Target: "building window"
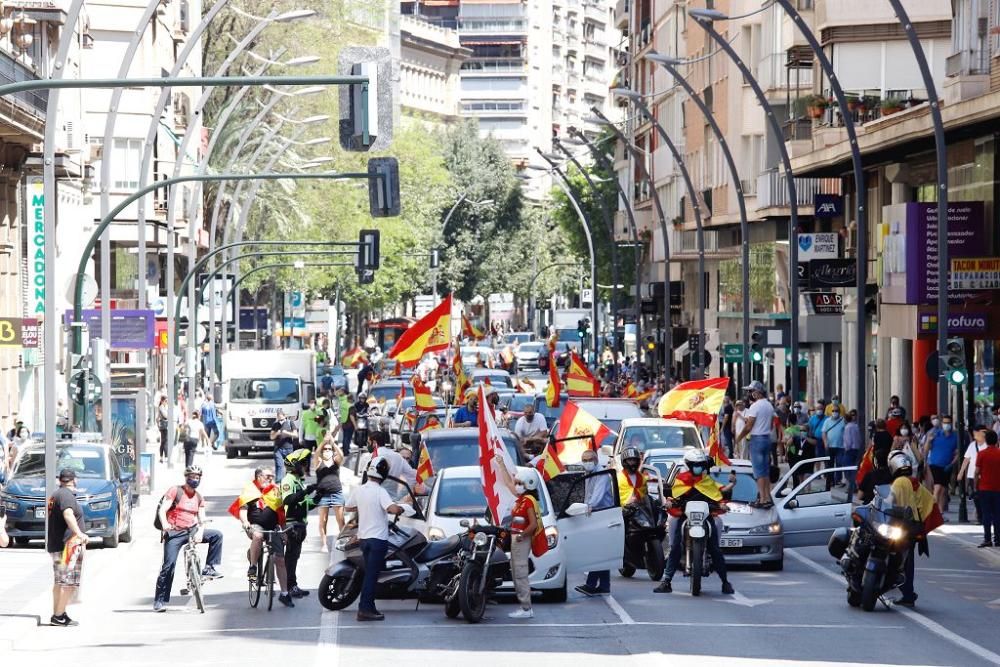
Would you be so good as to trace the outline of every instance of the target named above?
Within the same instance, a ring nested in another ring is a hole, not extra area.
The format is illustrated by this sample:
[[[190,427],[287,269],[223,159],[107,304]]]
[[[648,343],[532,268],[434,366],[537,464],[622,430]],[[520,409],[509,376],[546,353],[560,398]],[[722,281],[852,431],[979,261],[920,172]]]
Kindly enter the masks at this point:
[[[115,138],[114,143],[114,149],[112,159],[112,181],[114,190],[122,190],[135,191],[139,186],[143,140],[135,138]]]

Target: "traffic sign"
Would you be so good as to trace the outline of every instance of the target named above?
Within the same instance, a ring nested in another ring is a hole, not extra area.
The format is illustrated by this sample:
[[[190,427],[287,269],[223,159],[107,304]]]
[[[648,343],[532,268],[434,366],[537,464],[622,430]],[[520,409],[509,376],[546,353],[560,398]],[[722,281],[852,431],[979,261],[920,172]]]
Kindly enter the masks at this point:
[[[743,344],[723,344],[723,361],[728,363],[739,362],[743,361],[744,348]]]
[[[593,290],[590,288],[583,288],[581,291],[581,305],[584,304],[591,305],[593,302]]]
[[[70,391],[70,400],[81,406],[87,403],[94,403],[101,397],[102,391],[102,386],[100,380],[86,369],[74,371],[69,385]]]
[[[808,355],[804,352],[800,351],[799,354],[798,367],[808,367]],[[785,354],[785,365],[790,367],[791,363],[791,349],[787,347],[784,348]]]

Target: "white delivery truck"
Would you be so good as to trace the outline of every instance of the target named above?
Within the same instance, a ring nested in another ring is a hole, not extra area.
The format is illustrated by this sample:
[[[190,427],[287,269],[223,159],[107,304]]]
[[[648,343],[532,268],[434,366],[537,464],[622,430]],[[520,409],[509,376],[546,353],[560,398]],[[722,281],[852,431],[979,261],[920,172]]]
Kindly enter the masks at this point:
[[[308,350],[241,350],[227,352],[222,355],[222,391],[225,417],[227,458],[245,456],[252,450],[267,450],[273,447],[270,437],[270,430],[279,409],[294,421],[301,433],[301,413],[316,394],[317,369],[314,351]]]
[[[586,308],[570,308],[553,311],[553,319],[552,330],[556,335],[557,341],[565,343],[578,353],[582,352],[578,326],[580,320],[593,320],[592,311]],[[595,327],[592,322],[591,327],[592,334]]]

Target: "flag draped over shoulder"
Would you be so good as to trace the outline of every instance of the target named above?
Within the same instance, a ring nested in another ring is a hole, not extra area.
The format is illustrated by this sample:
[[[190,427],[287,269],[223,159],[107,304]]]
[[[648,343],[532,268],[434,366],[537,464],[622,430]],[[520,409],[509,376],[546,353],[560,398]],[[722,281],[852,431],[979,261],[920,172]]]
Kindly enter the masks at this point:
[[[345,352],[342,357],[342,365],[347,368],[351,368],[360,365],[367,360],[367,354],[363,348],[357,346]]]
[[[491,407],[486,400],[485,387],[481,384],[478,389],[479,394],[478,409],[479,449],[479,459],[481,478],[484,492],[494,523],[498,526],[502,519],[509,515],[516,499],[507,482],[511,483],[516,475],[516,469],[505,447]]]
[[[712,429],[709,439],[708,446],[708,453],[714,460],[716,465],[731,465],[731,461],[727,456],[718,436],[718,425]]]
[[[565,471],[565,467],[560,460],[558,453],[554,444],[550,443],[545,448],[535,464],[536,468],[542,476],[545,481],[549,480]]]
[[[415,409],[419,411],[432,412],[436,410],[436,405],[431,391],[417,375],[414,375],[411,380],[413,388],[415,400]]]
[[[573,437],[587,436],[594,435],[593,446],[597,447],[606,438],[615,433],[602,423],[596,417],[579,407],[574,401],[570,400],[560,417],[556,436],[556,440]],[[562,458],[571,462],[579,459],[584,450],[591,448],[593,442],[588,438],[563,442],[557,442],[557,454]]]
[[[723,498],[719,485],[710,476],[706,474],[696,477],[689,471],[686,470],[677,474],[673,485],[671,494],[673,498],[679,498],[692,489],[696,490],[712,500],[721,501]]]
[[[228,511],[235,518],[240,519],[240,509],[249,503],[256,501],[261,509],[268,507],[277,513],[280,525],[284,523],[284,510],[279,487],[273,483],[267,485],[262,489],[257,486],[255,482],[249,482],[243,489],[239,497],[229,506]]]
[[[418,483],[423,483],[435,474],[433,468],[429,454],[426,445],[422,444],[416,472],[416,479]]]
[[[599,395],[600,385],[580,357],[572,350],[566,376],[567,393],[571,396],[591,397],[595,397]]]
[[[688,420],[707,427],[713,426],[721,409],[730,378],[711,378],[710,379],[685,382],[668,391],[659,401],[658,412],[661,417]]]
[[[400,336],[388,354],[389,358],[395,360],[404,367],[411,367],[416,365],[426,353],[445,350],[451,345],[451,320],[452,298],[450,293],[442,302],[422,318],[415,323]]]
[[[476,327],[475,327],[463,311],[462,316],[462,332],[465,337],[475,340],[480,340],[484,338],[484,332]]]

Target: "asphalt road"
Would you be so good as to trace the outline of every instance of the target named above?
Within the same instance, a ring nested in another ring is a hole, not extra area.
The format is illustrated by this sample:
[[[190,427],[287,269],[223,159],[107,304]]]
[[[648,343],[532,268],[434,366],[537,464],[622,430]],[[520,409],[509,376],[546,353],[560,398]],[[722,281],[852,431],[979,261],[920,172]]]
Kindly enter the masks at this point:
[[[682,576],[675,578],[675,594],[653,595],[653,585],[641,571],[632,579],[612,578],[612,596],[587,599],[573,592],[565,605],[536,604],[534,621],[511,621],[505,614],[515,608],[508,600],[489,608],[486,621],[477,626],[446,619],[441,606],[383,601],[386,623],[357,624],[354,611],[324,612],[314,594],[297,602],[295,609],[250,609],[246,595],[245,536],[225,510],[259,461],[231,461],[212,455],[202,486],[215,527],[225,531],[223,579],[206,584],[207,614],[199,614],[190,600],[177,594],[182,577],[175,577],[174,594],[167,614],[152,613],[153,586],[162,553],[151,523],[154,501],[146,498],[139,510],[136,540],[115,550],[92,549],[87,555],[81,603],[68,610],[81,624],[74,628],[49,628],[51,564],[39,547],[0,550],[0,664],[37,665],[324,665],[450,665],[473,661],[478,665],[636,665],[636,655],[732,666],[799,664],[1000,665],[1000,575],[1000,549],[978,550],[979,526],[949,524],[932,537],[932,557],[917,561],[918,610],[879,609],[869,614],[849,607],[832,559],[820,548],[790,551],[783,573],[739,569],[730,575],[738,595],[721,596],[717,578],[708,579],[704,595],[692,599]],[[300,567],[302,585],[316,586],[328,557],[321,553],[313,519]],[[161,473],[163,485],[175,480]]]

